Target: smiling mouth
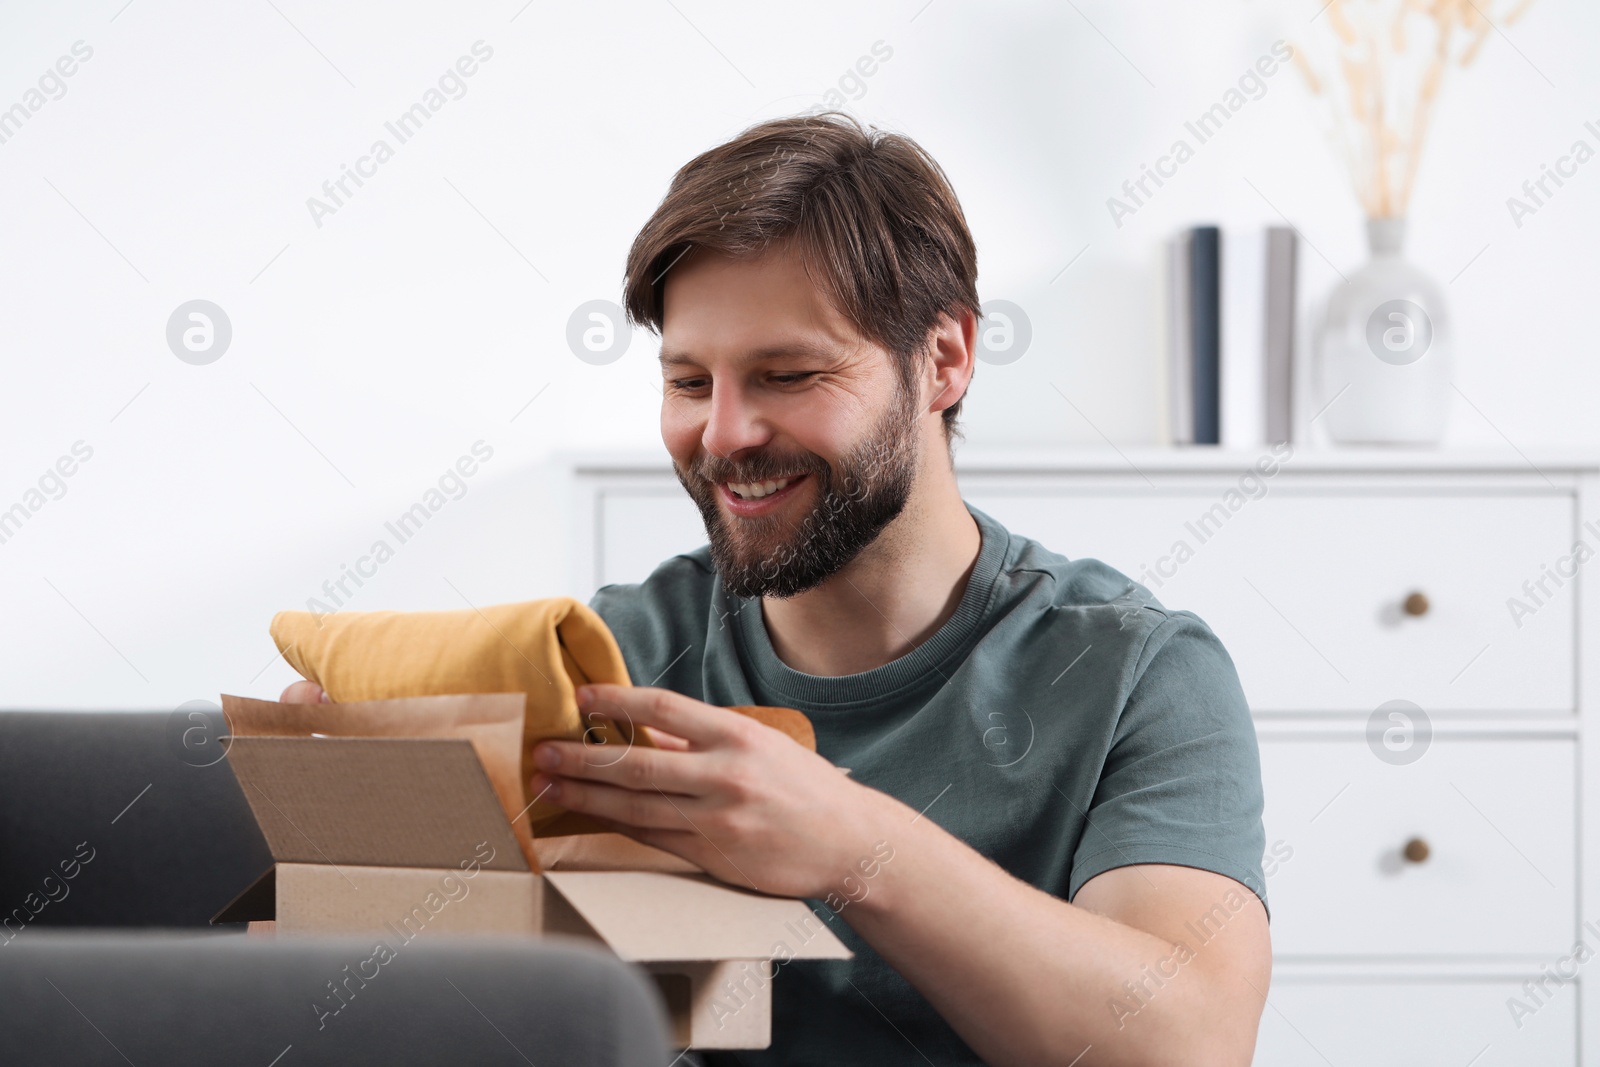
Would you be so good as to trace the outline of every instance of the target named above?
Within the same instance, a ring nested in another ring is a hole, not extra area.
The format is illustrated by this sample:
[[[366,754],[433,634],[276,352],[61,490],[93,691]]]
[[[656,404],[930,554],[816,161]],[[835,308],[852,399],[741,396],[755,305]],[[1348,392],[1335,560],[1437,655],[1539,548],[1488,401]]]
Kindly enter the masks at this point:
[[[781,477],[758,481],[740,482],[725,481],[715,483],[717,494],[728,514],[741,519],[755,519],[772,514],[790,505],[792,499],[802,492],[810,477],[808,473],[799,473]]]
[[[728,490],[741,500],[758,500],[778,492],[804,476],[796,475],[782,478],[756,482],[727,482],[723,483]]]

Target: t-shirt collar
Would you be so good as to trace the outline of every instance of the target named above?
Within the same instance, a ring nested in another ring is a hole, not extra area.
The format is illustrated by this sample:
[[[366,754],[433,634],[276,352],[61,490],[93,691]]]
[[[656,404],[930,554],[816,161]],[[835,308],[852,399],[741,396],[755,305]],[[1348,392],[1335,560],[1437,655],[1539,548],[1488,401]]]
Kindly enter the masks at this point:
[[[957,661],[956,654],[967,649],[978,634],[990,607],[991,597],[1009,546],[1009,532],[994,519],[968,504],[967,509],[977,522],[981,538],[980,551],[956,610],[931,637],[904,655],[871,670],[843,676],[817,676],[793,670],[777,657],[766,628],[759,598],[730,598],[718,585],[717,600],[737,619],[735,629],[743,663],[756,690],[773,693],[785,702],[820,707],[879,701],[931,677],[947,676]]]

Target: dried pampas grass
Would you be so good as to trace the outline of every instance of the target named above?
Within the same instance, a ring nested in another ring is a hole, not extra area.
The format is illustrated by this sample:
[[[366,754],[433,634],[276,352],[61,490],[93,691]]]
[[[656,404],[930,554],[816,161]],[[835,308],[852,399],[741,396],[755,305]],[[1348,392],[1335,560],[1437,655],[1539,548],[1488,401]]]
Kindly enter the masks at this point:
[[[1534,0],[1331,0],[1316,21],[1327,43],[1325,67],[1320,72],[1302,47],[1295,47],[1295,62],[1312,94],[1329,100],[1335,145],[1346,161],[1360,202],[1369,218],[1391,218],[1405,215],[1437,98],[1448,67],[1470,67],[1490,34],[1519,20]],[[1495,8],[1508,9],[1498,17]]]

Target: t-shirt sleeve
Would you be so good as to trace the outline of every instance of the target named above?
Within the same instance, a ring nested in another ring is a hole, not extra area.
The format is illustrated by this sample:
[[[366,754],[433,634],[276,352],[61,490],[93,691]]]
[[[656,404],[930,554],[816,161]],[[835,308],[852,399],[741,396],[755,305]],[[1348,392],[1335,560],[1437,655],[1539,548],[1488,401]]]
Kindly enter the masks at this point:
[[[661,643],[661,635],[647,612],[643,610],[641,586],[634,584],[609,584],[598,588],[587,605],[599,615],[619,645],[632,685],[647,684],[639,679],[646,677],[651,657],[656,654]]]
[[[711,577],[697,562],[682,554],[662,562],[643,583],[608,583],[594,592],[588,604],[608,627],[619,646],[632,684],[640,686],[659,686],[698,696],[698,657],[686,654],[690,649],[703,647],[705,639],[707,586]]]
[[[1261,862],[1265,844],[1259,752],[1253,722],[1232,660],[1209,626],[1189,612],[1172,612],[1151,632],[1135,666],[1134,680],[1117,725],[1072,863],[1067,899],[1071,900],[1085,882],[1104,871],[1133,864],[1162,863],[1211,870],[1244,884],[1267,905]]]

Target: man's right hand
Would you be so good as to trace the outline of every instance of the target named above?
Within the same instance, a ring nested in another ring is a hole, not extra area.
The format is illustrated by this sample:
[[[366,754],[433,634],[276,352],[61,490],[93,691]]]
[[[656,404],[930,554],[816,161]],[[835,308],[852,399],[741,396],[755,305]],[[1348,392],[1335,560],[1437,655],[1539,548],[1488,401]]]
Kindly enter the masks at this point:
[[[288,686],[280,696],[280,702],[304,704],[330,703],[332,702],[322,688],[315,683],[307,680],[299,680]]]

